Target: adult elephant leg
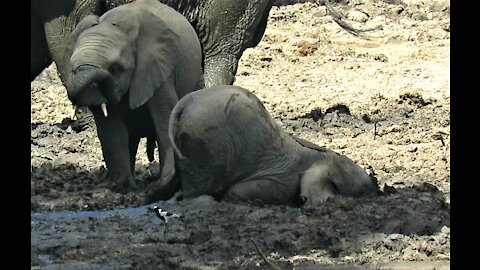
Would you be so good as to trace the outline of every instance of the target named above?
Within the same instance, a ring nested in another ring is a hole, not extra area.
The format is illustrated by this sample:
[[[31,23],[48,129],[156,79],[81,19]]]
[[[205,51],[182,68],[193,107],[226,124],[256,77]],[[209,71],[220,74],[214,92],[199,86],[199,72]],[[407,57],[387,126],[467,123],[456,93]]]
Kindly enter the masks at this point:
[[[209,87],[217,85],[233,85],[235,79],[235,75],[237,70],[238,60],[235,56],[231,56],[223,54],[221,55],[216,55],[205,59],[204,67],[205,73],[205,86]]]
[[[206,20],[208,20],[208,30],[205,36],[198,36],[202,42],[205,55],[204,62],[205,66],[205,83],[207,87],[215,85],[230,85],[234,83],[234,79],[238,68],[238,62],[246,48],[252,47],[257,45],[261,39],[264,33],[268,18],[268,14],[272,6],[272,0],[251,0],[247,1],[229,0],[219,0],[208,2],[212,3],[207,11]]]
[[[109,175],[111,188],[116,191],[123,192],[128,192],[136,189],[135,180],[131,168],[130,147],[128,130],[120,115],[111,110],[110,114],[106,118],[99,107],[94,107],[92,110],[97,127],[97,133],[102,147],[102,151]]]
[[[43,25],[40,19],[32,14],[31,19],[31,82],[47,67],[52,63],[52,59],[48,50],[47,42],[45,36]]]
[[[135,173],[135,167],[136,155],[138,148],[138,146],[140,139],[139,137],[134,137],[130,136],[129,143],[130,164],[131,172],[134,177]]]

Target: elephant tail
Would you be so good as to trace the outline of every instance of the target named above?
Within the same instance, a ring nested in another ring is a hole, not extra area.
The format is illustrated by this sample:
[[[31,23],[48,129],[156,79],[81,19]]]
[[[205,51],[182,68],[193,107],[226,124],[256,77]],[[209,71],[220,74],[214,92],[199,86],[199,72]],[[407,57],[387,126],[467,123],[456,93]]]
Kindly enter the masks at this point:
[[[175,136],[177,132],[178,125],[179,119],[181,116],[183,112],[185,105],[185,101],[188,97],[190,95],[187,95],[177,102],[170,115],[169,123],[168,132],[169,139],[174,150],[174,151],[179,159],[185,159],[185,157],[181,152],[176,144],[175,140]]]
[[[345,30],[353,35],[358,36],[363,36],[363,32],[378,30],[382,28],[383,27],[379,26],[368,28],[361,29],[357,28],[354,27],[345,21],[344,20],[346,19],[344,15],[334,9],[330,2],[330,0],[324,0],[324,4],[327,9],[330,13],[333,20],[341,27]]]

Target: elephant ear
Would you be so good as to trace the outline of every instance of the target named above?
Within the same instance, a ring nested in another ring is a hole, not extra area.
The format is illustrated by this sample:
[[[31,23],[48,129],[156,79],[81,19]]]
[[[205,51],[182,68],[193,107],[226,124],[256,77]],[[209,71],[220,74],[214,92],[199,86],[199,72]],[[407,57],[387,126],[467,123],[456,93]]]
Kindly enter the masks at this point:
[[[170,77],[177,64],[177,58],[180,56],[178,52],[179,48],[178,43],[179,38],[163,20],[149,11],[142,10],[138,12],[134,12],[123,18],[121,25],[130,28],[130,35],[134,38],[136,46],[135,56],[136,62],[136,66],[129,89],[129,105],[132,110],[144,104],[153,96],[154,92],[162,86]]]
[[[99,17],[96,15],[88,15],[81,20],[70,34],[67,40],[65,49],[64,54],[64,62],[67,68],[67,73],[68,75],[71,71],[70,62],[70,58],[72,55],[75,48],[75,45],[78,38],[81,33],[85,30],[89,28],[98,24],[99,22]]]

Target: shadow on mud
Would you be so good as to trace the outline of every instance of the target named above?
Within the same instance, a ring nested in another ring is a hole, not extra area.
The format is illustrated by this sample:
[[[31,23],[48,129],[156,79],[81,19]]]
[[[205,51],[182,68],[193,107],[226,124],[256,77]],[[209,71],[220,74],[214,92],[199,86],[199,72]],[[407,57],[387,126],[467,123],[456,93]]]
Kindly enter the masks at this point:
[[[96,169],[86,170],[76,164],[70,163],[65,163],[57,165],[52,165],[52,163],[43,163],[41,166],[32,168],[31,175],[31,210],[37,212],[41,211],[64,210],[89,210],[112,209],[120,207],[136,207],[144,204],[145,198],[145,191],[149,189],[155,182],[156,178],[149,176],[145,172],[141,175],[137,177],[137,183],[138,191],[123,194],[112,191],[109,187],[109,182],[107,170],[103,166]]]

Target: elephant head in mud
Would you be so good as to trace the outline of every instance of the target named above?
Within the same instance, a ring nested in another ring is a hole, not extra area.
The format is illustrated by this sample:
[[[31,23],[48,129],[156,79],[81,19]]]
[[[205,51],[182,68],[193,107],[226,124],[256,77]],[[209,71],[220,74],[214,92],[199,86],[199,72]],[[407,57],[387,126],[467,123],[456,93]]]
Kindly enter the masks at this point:
[[[203,86],[202,57],[200,44],[193,28],[183,16],[171,8],[154,0],[138,0],[138,1],[115,8],[101,16],[89,15],[80,22],[70,36],[65,53],[65,62],[69,65],[71,73],[67,82],[68,96],[74,105],[87,106],[93,113],[104,157],[113,187],[123,192],[135,188],[135,183],[133,173],[137,148],[140,138],[145,137],[158,143],[161,166],[160,175],[162,179],[172,177],[174,173],[174,158],[167,131],[169,115],[179,98]]]
[[[176,153],[176,176],[165,189],[172,191],[164,193],[167,197],[180,188],[184,198],[202,195],[211,195],[218,199],[248,201],[260,200],[268,204],[317,206],[329,198],[337,195],[354,197],[375,194],[378,190],[378,185],[361,167],[345,156],[318,146],[305,140],[288,135],[273,120],[259,99],[252,93],[245,89],[234,86],[215,86],[188,94],[177,103],[171,114],[169,124],[169,137]]]

